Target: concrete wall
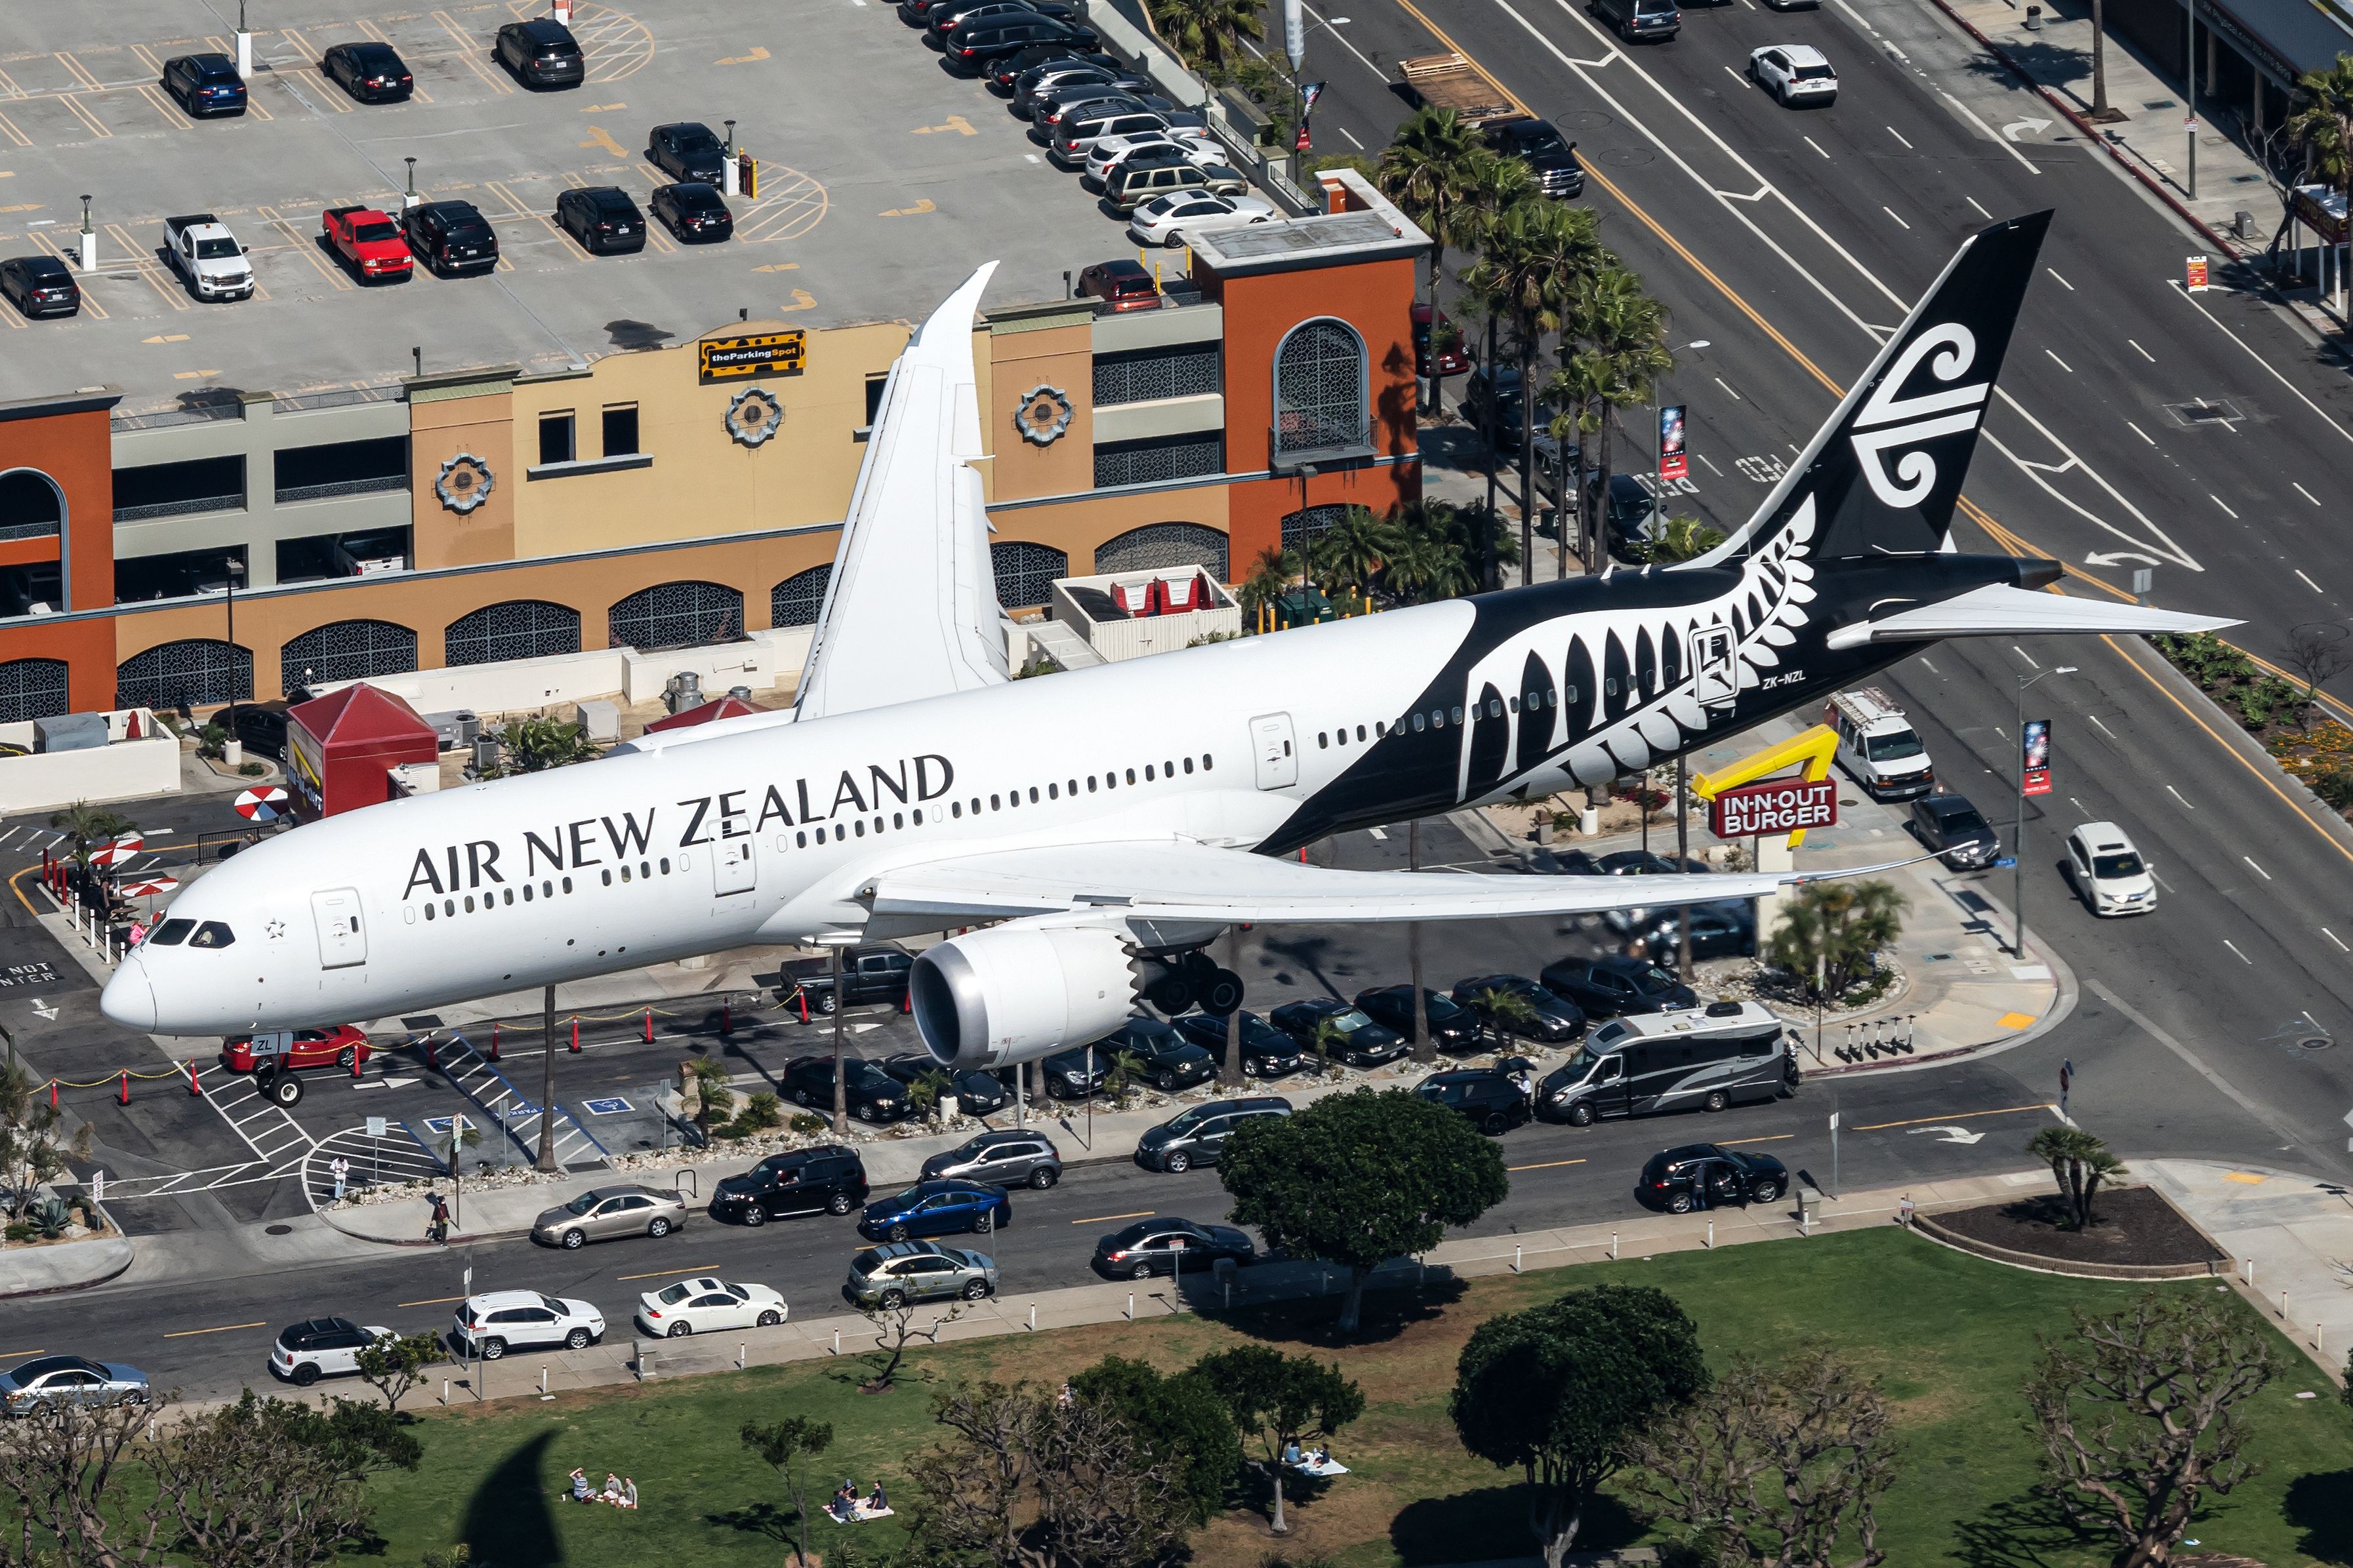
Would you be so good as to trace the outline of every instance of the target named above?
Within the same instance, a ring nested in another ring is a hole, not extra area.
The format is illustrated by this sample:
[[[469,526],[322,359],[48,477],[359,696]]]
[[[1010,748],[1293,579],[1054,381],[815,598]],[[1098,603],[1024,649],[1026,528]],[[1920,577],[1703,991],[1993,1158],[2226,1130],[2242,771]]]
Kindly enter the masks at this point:
[[[104,802],[179,791],[181,743],[169,734],[156,739],[120,742],[90,750],[0,758],[0,813],[12,814],[67,806],[77,801]]]
[[[671,675],[695,672],[707,697],[715,699],[738,684],[760,691],[789,692],[797,688],[811,640],[811,627],[792,627],[752,633],[742,642],[646,654],[625,648],[591,650],[573,655],[433,669],[373,678],[366,683],[403,699],[420,713],[470,710],[483,715],[527,710],[618,694],[630,703],[658,699]],[[357,682],[324,682],[312,689],[321,695]]]

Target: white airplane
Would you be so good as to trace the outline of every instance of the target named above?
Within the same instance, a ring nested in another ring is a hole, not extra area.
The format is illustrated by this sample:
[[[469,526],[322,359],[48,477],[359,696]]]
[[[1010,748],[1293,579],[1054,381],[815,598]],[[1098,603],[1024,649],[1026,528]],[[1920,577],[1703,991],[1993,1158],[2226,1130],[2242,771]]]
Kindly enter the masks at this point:
[[[384,1016],[755,943],[837,943],[979,926],[926,949],[912,974],[913,1010],[927,1047],[944,1063],[982,1068],[1025,1060],[1117,1027],[1138,1005],[1237,1005],[1241,983],[1201,951],[1233,923],[1371,921],[1595,912],[1634,896],[1615,878],[1357,872],[1310,867],[1282,856],[1322,836],[1610,779],[1802,707],[1946,636],[2202,631],[2228,621],[2040,593],[2058,563],[1955,552],[1948,521],[2050,214],[1994,225],[1970,239],[1749,522],[1701,561],[1520,588],[1029,680],[1010,681],[989,561],[971,323],[989,268],[974,274],[917,331],[891,374],[795,707],[633,742],[595,763],[426,795],[319,821],[246,852],[195,881],[104,988],[105,1014],[141,1031],[211,1035]],[[1758,895],[1801,876],[1693,875],[1677,890],[1694,900]]]

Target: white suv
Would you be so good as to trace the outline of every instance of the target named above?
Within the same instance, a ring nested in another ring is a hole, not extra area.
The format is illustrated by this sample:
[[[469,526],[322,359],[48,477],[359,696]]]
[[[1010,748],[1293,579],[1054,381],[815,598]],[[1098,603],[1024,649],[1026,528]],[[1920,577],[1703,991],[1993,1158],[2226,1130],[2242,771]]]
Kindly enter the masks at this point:
[[[343,1317],[311,1319],[286,1327],[272,1345],[268,1363],[274,1374],[302,1387],[315,1384],[322,1375],[356,1373],[358,1352],[393,1331],[380,1326],[363,1327]]]
[[[2155,909],[2158,891],[2152,866],[2144,861],[2124,831],[2112,822],[2094,822],[2079,826],[2068,837],[2068,872],[2076,890],[2095,915],[2105,917],[2146,913]]]
[[[454,1316],[452,1345],[462,1352],[486,1361],[501,1358],[509,1350],[556,1346],[576,1351],[586,1348],[603,1337],[607,1326],[599,1310],[586,1301],[554,1298],[528,1290],[487,1292],[466,1299]]]
[[[1837,97],[1838,80],[1824,53],[1810,45],[1785,45],[1762,47],[1751,52],[1748,75],[1786,106],[1804,104],[1830,105]]]

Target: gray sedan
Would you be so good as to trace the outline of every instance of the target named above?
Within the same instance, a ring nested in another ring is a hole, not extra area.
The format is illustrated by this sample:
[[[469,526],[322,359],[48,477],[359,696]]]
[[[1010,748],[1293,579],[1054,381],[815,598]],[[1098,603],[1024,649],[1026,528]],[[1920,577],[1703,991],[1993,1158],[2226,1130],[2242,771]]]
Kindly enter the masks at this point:
[[[852,1258],[843,1294],[856,1305],[894,1309],[919,1300],[957,1298],[975,1301],[995,1294],[998,1279],[998,1267],[987,1254],[924,1241],[886,1244],[860,1250]]]
[[[100,1363],[77,1356],[61,1354],[34,1357],[0,1374],[0,1407],[9,1415],[33,1415],[49,1412],[68,1405],[101,1405],[121,1404],[145,1405],[149,1396],[148,1379],[140,1370],[120,1363]]]
[[[676,1192],[633,1184],[597,1187],[539,1215],[531,1232],[533,1240],[573,1250],[590,1241],[640,1235],[659,1237],[685,1226],[687,1214],[684,1199]]]

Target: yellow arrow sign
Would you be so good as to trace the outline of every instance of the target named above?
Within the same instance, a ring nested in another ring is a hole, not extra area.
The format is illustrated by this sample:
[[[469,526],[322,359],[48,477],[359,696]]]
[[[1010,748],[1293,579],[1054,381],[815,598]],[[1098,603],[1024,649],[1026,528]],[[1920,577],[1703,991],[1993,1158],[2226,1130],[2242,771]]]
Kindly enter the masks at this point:
[[[628,106],[625,103],[584,106],[578,112],[609,112],[621,110]]]
[[[976,135],[977,132],[963,115],[950,115],[944,124],[914,128],[913,133],[923,134],[952,132],[969,137]]]
[[[756,272],[766,273],[787,271],[798,269],[798,263],[778,263],[757,266],[752,269]]]
[[[156,344],[188,341],[188,334],[152,335],[142,340],[144,343]]]
[[[764,47],[754,47],[747,55],[719,59],[716,63],[723,66],[763,61],[769,58],[769,51]]]
[[[794,301],[793,305],[779,308],[786,310],[796,310],[812,309],[816,302],[812,295],[806,290],[797,288],[791,290]]]
[[[592,125],[589,129],[590,138],[578,143],[583,147],[600,147],[617,158],[627,158],[628,154],[626,150],[601,127]]]
[[[879,216],[889,217],[930,214],[937,210],[933,201],[928,198],[923,198],[914,206],[883,211]]]

